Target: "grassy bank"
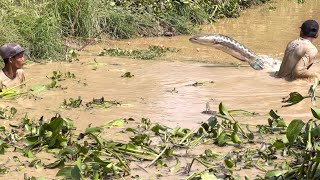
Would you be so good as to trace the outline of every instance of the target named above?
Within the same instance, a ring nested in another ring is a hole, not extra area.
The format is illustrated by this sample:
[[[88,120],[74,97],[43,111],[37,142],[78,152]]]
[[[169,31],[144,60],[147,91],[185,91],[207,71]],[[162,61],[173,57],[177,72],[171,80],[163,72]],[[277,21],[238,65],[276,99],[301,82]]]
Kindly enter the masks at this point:
[[[17,42],[30,49],[30,54],[32,58],[41,59],[60,59],[64,57],[64,53],[66,41],[66,37],[75,37],[90,38],[94,37],[111,38],[130,38],[140,36],[157,36],[162,35],[167,31],[171,31],[177,34],[188,34],[193,32],[196,25],[214,22],[217,18],[232,17],[238,17],[241,10],[258,4],[265,3],[270,0],[216,0],[212,1],[198,0],[139,0],[135,1],[123,0],[37,0],[2,0],[0,3],[0,22],[2,25],[0,28],[0,44],[8,42]]]

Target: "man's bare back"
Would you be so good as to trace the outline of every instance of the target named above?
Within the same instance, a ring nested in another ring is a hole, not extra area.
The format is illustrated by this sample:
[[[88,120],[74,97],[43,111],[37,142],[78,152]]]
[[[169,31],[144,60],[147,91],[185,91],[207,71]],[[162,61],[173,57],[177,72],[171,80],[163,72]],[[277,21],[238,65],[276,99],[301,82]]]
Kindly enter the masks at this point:
[[[317,48],[312,44],[310,40],[306,39],[300,37],[300,38],[297,39],[290,42],[287,46],[279,72],[277,73],[277,77],[281,78],[285,78],[288,80],[292,80],[300,78],[315,78],[315,77],[319,78],[319,74],[309,69],[310,67],[313,63],[318,52]]]

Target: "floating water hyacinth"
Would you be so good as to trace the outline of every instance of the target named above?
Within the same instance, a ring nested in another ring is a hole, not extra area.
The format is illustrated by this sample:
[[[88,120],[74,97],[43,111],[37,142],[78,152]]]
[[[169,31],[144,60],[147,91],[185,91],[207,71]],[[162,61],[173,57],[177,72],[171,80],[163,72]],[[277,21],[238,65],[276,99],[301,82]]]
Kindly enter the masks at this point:
[[[100,52],[99,56],[103,56],[107,55],[114,56],[124,56],[141,59],[148,60],[163,56],[165,53],[170,52],[178,52],[179,50],[175,48],[171,48],[158,46],[149,46],[148,49],[144,50],[126,50],[118,48],[115,48],[105,49],[101,52]]]

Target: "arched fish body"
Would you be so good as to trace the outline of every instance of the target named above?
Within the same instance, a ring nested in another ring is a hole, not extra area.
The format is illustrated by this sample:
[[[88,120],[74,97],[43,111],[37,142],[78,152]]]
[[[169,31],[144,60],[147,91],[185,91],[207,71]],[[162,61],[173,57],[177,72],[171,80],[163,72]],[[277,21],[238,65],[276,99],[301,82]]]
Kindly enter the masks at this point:
[[[248,62],[250,66],[256,70],[261,70],[267,67],[267,68],[276,69],[281,66],[280,65],[280,61],[275,60],[266,56],[259,56],[255,54],[255,53],[245,46],[239,42],[235,40],[230,37],[220,34],[205,34],[201,35],[197,35],[189,39],[191,42],[203,45],[210,46],[223,51],[242,61]]]

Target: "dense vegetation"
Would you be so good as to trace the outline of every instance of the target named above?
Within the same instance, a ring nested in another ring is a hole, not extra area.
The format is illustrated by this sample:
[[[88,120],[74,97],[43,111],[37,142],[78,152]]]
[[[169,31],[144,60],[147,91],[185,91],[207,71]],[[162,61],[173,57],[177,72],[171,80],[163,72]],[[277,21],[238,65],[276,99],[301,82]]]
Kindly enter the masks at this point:
[[[138,0],[134,1],[126,0],[1,0],[0,5],[1,14],[0,21],[1,25],[0,30],[0,44],[7,42],[17,42],[29,48],[32,58],[43,59],[58,59],[64,57],[65,45],[71,37],[91,38],[95,37],[114,38],[130,38],[138,36],[156,36],[161,35],[169,28],[174,27],[177,34],[187,34],[193,32],[195,25],[213,22],[218,18],[229,17],[238,17],[241,9],[257,4],[266,2],[270,0],[215,0],[211,1],[205,0]]]

